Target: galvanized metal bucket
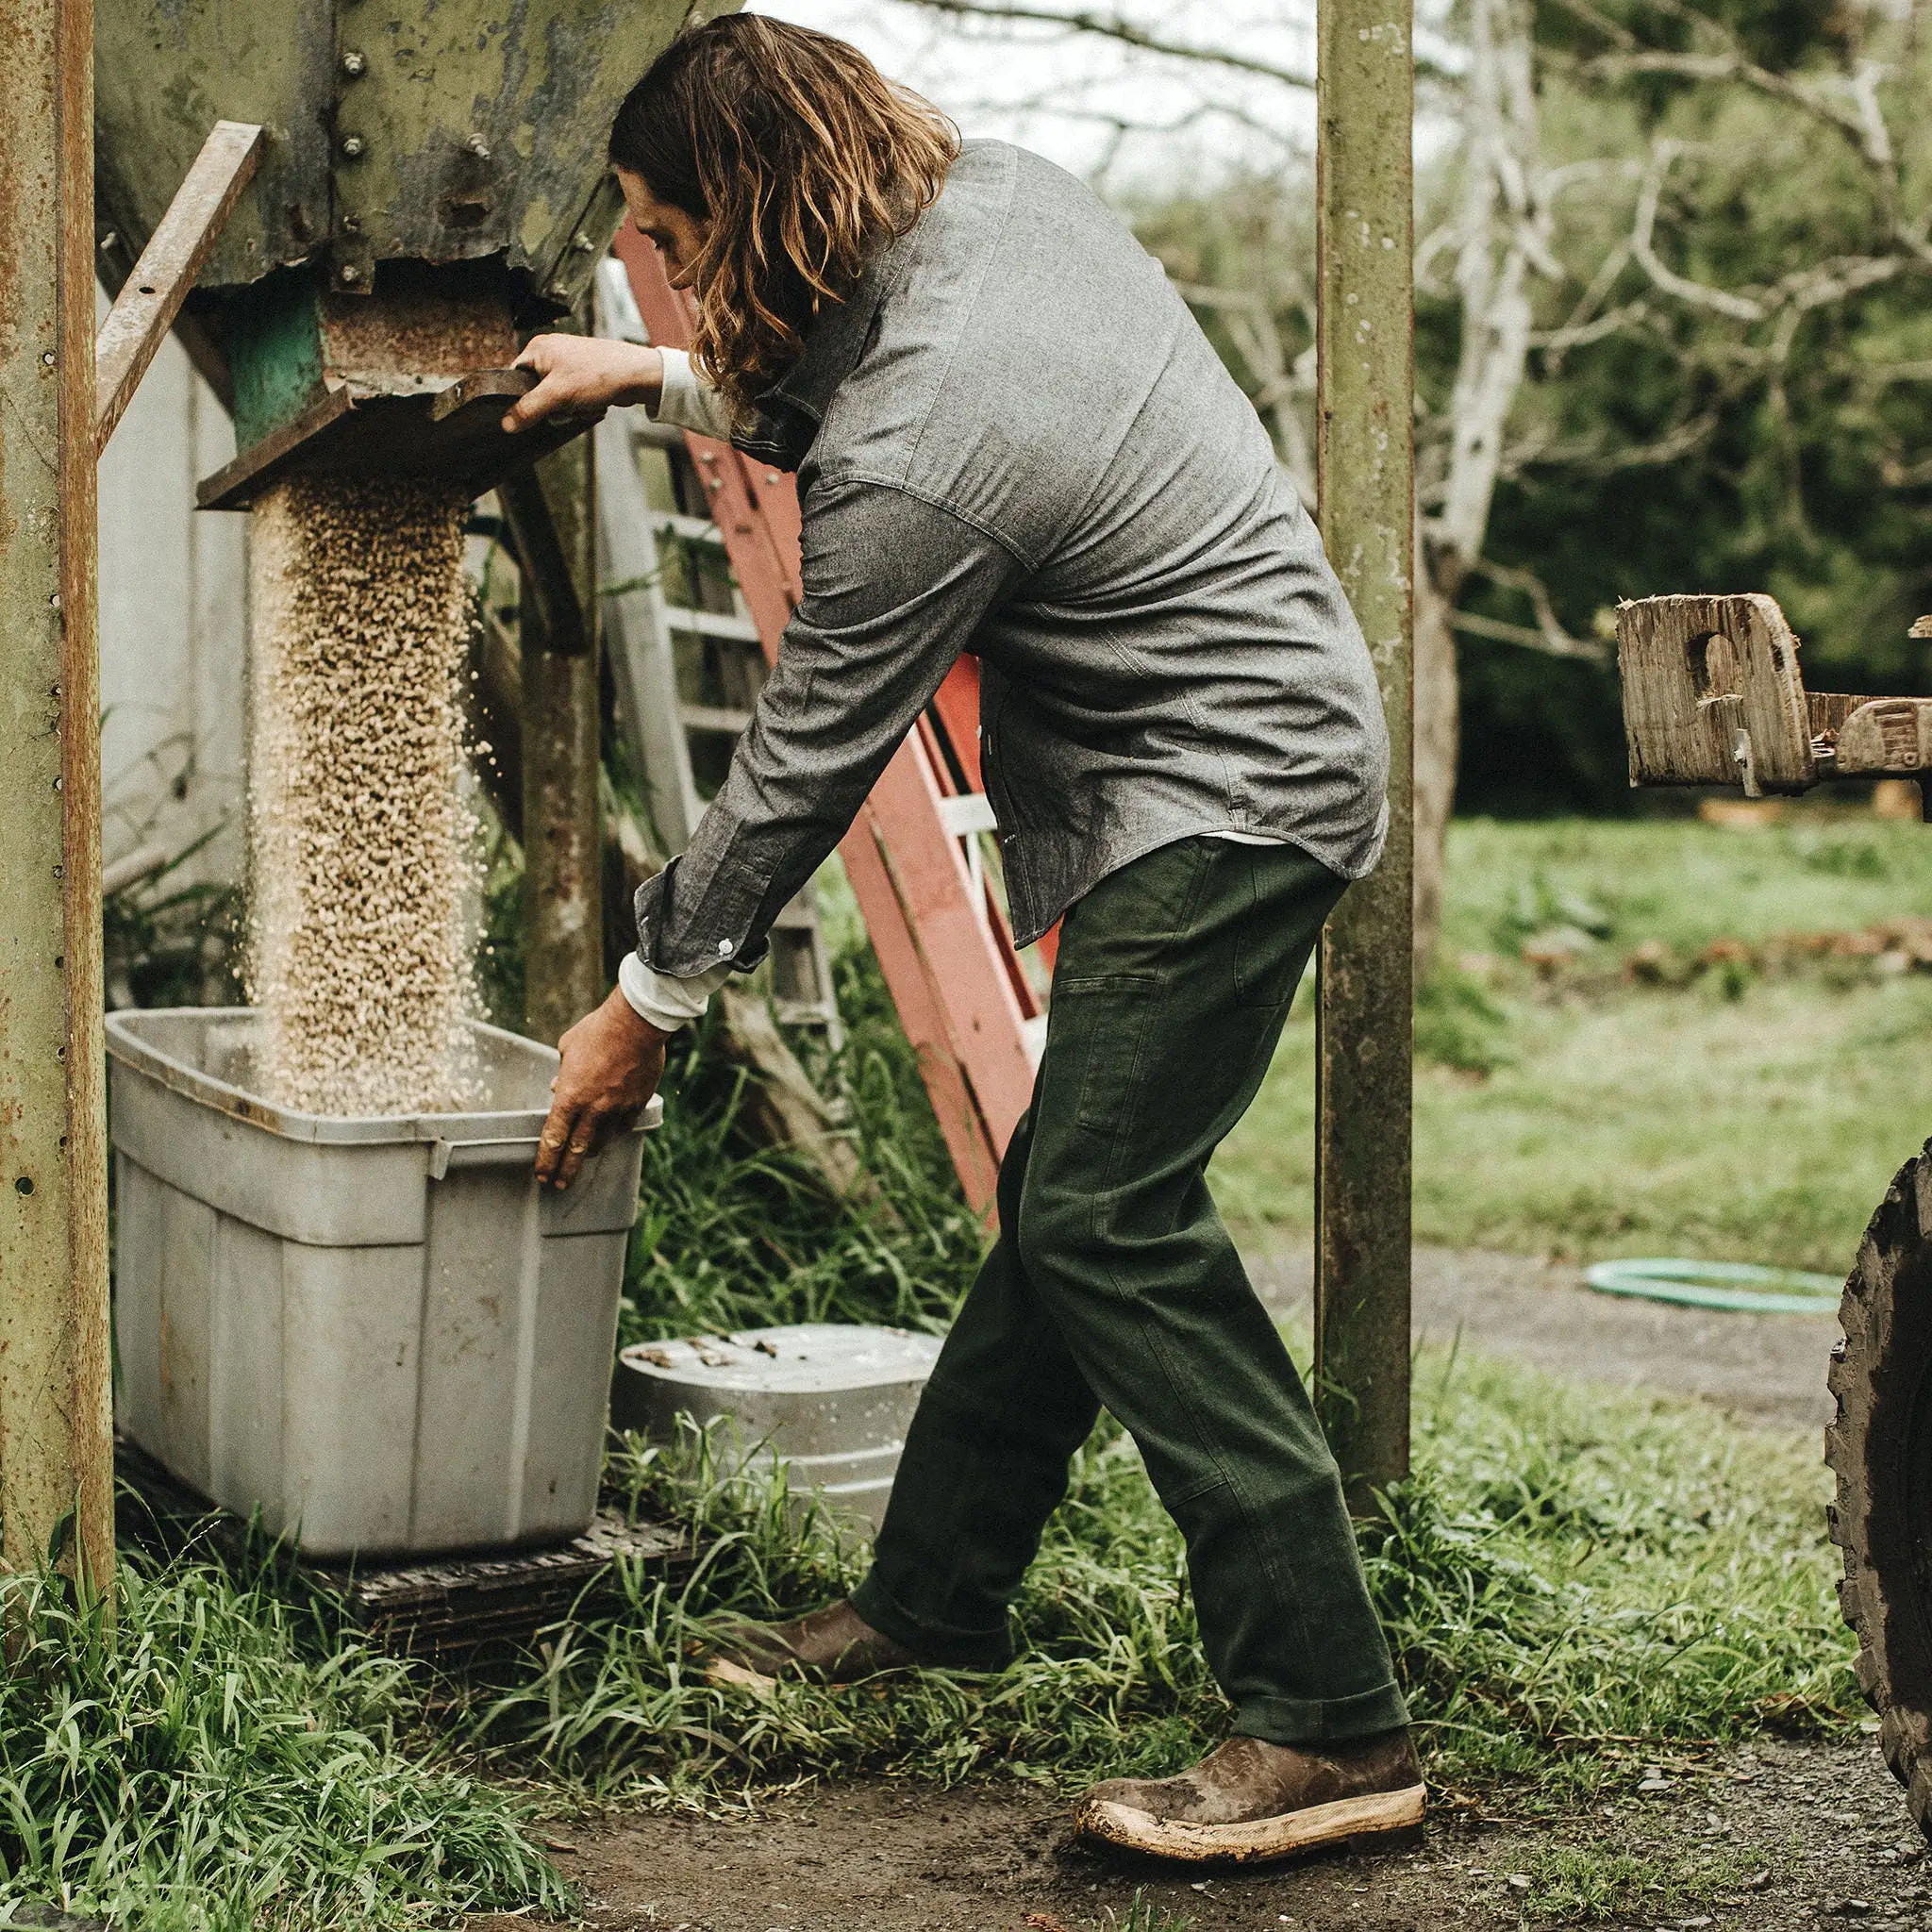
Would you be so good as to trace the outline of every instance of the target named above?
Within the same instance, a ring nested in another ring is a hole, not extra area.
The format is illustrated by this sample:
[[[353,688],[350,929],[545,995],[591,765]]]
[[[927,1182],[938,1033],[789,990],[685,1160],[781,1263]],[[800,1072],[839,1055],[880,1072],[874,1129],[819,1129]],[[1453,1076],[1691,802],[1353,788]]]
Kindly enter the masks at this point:
[[[758,1470],[782,1458],[790,1490],[801,1498],[815,1494],[824,1503],[875,1528],[883,1519],[908,1427],[941,1344],[939,1337],[893,1328],[848,1324],[808,1324],[633,1345],[621,1352],[612,1389],[611,1424],[661,1442],[676,1441],[681,1418],[716,1428],[728,1468]]]

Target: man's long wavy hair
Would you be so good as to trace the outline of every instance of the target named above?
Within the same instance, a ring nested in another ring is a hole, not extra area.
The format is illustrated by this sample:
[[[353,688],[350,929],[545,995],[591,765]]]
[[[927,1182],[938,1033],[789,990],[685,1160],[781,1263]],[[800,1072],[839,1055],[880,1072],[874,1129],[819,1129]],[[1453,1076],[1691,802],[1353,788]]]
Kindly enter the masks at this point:
[[[797,360],[806,328],[824,304],[846,300],[874,252],[910,228],[936,197],[960,147],[958,128],[918,94],[888,81],[860,51],[831,36],[759,16],[736,13],[693,28],[675,40],[627,95],[613,124],[608,153],[613,165],[642,177],[656,197],[709,225],[706,244],[692,267],[699,316],[691,351],[701,370],[742,410]]]

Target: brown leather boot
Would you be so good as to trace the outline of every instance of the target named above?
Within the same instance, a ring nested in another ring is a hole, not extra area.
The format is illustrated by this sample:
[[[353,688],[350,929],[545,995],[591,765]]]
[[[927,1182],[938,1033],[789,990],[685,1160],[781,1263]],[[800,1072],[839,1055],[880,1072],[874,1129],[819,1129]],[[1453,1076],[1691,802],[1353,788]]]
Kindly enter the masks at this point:
[[[1261,1861],[1350,1840],[1360,1841],[1419,1826],[1425,1809],[1425,1786],[1407,1728],[1374,1738],[1318,1747],[1283,1747],[1247,1737],[1233,1737],[1188,1773],[1163,1780],[1119,1779],[1096,1785],[1085,1793],[1074,1814],[1076,1831],[1123,1848],[1177,1859]]]
[[[846,1600],[841,1600],[802,1618],[776,1624],[739,1624],[729,1626],[712,1645],[709,1675],[716,1681],[763,1688],[784,1676],[828,1685],[849,1684],[888,1672],[918,1667],[916,1656],[866,1623]]]

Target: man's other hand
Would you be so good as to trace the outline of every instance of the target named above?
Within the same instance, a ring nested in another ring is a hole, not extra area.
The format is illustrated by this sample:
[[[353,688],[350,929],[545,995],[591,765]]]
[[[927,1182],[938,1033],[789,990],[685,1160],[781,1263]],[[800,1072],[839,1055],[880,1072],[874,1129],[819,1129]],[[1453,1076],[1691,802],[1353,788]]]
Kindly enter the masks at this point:
[[[534,336],[517,358],[515,367],[535,370],[541,381],[508,409],[501,425],[508,434],[522,430],[558,413],[596,417],[611,407],[640,404],[654,408],[662,393],[663,361],[657,348],[608,339],[562,334]]]
[[[638,1016],[620,990],[564,1034],[559,1042],[561,1065],[552,1084],[552,1105],[541,1136],[534,1172],[540,1184],[566,1189],[575,1177],[584,1159],[600,1149],[612,1135],[632,1125],[656,1091],[663,1073],[667,1036]]]

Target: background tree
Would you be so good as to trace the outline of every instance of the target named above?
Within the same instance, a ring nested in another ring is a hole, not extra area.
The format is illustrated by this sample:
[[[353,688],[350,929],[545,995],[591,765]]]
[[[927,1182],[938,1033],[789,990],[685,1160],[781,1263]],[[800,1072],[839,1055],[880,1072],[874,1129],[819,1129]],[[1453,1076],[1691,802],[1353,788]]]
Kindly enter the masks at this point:
[[[1920,673],[1903,632],[1932,596],[1926,509],[1932,478],[1927,140],[1908,108],[1926,73],[1922,0],[1889,9],[1815,0],[1460,0],[1419,28],[1416,762],[1418,953],[1425,968],[1435,949],[1447,820],[1457,794],[1486,809],[1627,808],[1610,638],[1616,599],[1667,590],[1770,589],[1810,640],[1814,681],[1874,691],[1910,688]],[[1284,51],[1312,13],[1277,12],[1268,32],[1180,10],[1065,8],[1045,0],[869,0],[871,10],[912,5],[954,34],[1026,36],[1037,69],[1041,34],[1102,45],[1169,77],[1160,120],[1086,71],[1058,74],[1001,101],[1104,126],[1096,174],[1165,263],[1267,423],[1284,465],[1312,498],[1312,204],[1306,65]]]

